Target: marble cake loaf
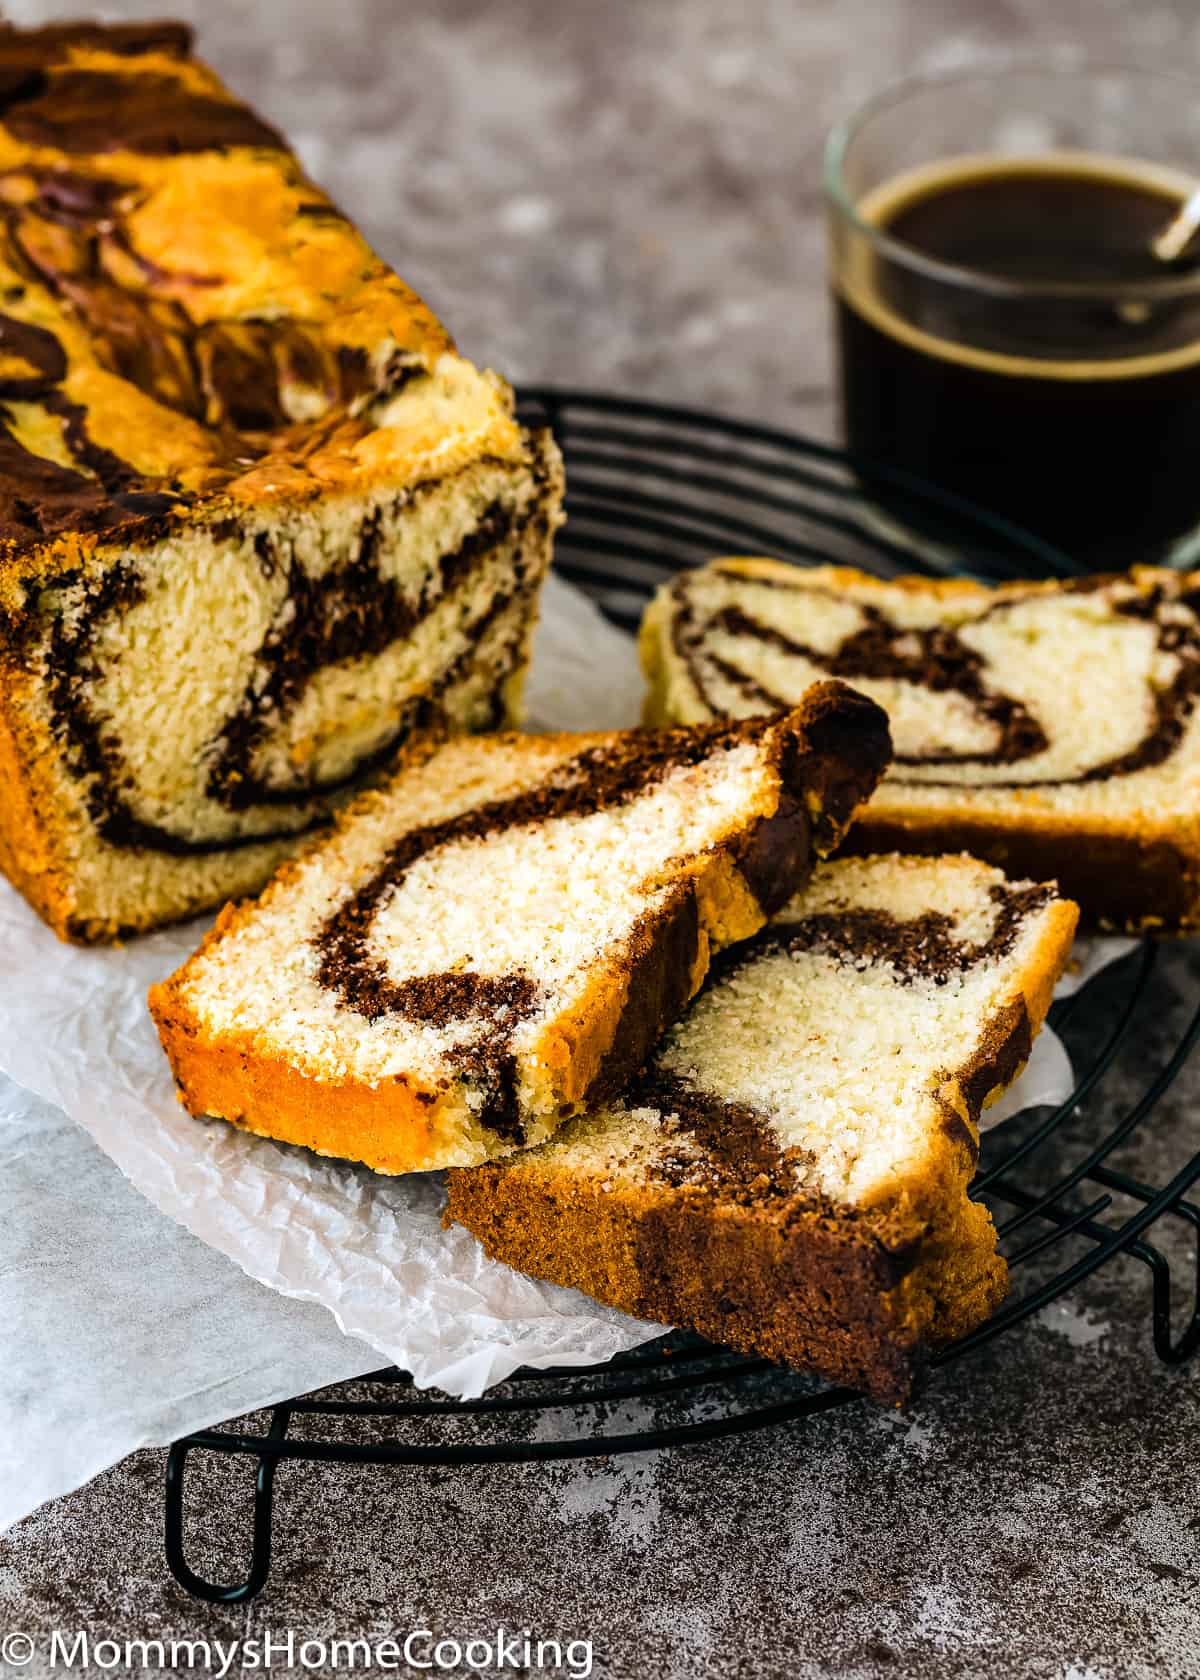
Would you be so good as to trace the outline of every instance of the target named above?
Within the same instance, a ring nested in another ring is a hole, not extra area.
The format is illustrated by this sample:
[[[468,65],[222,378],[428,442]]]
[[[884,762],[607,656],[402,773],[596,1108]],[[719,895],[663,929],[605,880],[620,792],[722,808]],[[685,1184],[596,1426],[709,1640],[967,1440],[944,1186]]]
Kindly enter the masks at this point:
[[[705,988],[661,1046],[645,1076],[619,1100],[573,1119],[549,1143],[504,1162],[450,1173],[447,1218],[467,1226],[491,1256],[650,1320],[697,1330],[717,1341],[818,1373],[894,1403],[909,1394],[927,1350],[959,1338],[986,1318],[1006,1293],[1006,1270],[987,1209],[967,1196],[978,1155],[978,1116],[1023,1065],[1070,949],[1077,912],[1051,888],[1010,881],[968,856],[928,859],[880,856],[841,859],[819,866],[810,882],[763,932],[717,959]]]
[[[200,952],[151,994],[151,1005],[184,1102],[194,1114],[226,1118],[249,1130],[394,1173],[479,1162],[545,1139],[579,1103],[618,1091],[703,981],[712,951],[755,933],[839,838],[888,761],[888,732],[881,709],[842,684],[819,684],[789,715],[691,730],[600,735],[489,735],[410,746],[404,768],[387,786],[363,795],[330,837],[281,870],[259,900],[226,909]]]
[[[1001,586],[911,578],[882,580],[841,568],[800,569],[764,559],[719,560],[664,587],[645,616],[641,648],[650,686],[649,718],[682,722],[776,710],[822,676],[841,676],[875,698],[889,713],[896,752],[891,771],[854,832],[854,849],[937,852],[966,849],[1015,874],[1056,879],[1091,920],[1112,928],[1188,930],[1200,924],[1200,575],[1141,568],[1130,574]]]
[[[505,384],[459,357],[443,328],[304,174],[285,142],[194,59],[181,25],[0,29],[0,868],[62,936],[101,940],[170,921],[260,886],[275,865],[412,732],[430,725],[476,730],[513,717],[561,499],[561,464],[549,436],[520,428]]]

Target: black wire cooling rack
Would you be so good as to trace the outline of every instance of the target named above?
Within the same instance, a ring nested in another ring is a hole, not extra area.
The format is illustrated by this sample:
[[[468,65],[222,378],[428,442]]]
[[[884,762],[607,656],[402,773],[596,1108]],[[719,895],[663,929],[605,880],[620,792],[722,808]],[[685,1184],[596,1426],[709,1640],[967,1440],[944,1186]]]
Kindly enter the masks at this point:
[[[671,572],[725,552],[768,554],[800,564],[838,560],[876,572],[968,572],[997,578],[1076,571],[1067,557],[969,505],[824,444],[694,411],[568,391],[524,392],[522,413],[551,423],[567,458],[568,522],[558,541],[556,569],[583,587],[615,622],[632,628],[653,588]],[[408,1375],[393,1369],[274,1407],[265,1434],[209,1429],[177,1441],[168,1454],[165,1551],[174,1576],[190,1593],[212,1602],[243,1602],[260,1591],[269,1575],[275,1471],[284,1460],[383,1466],[461,1467],[607,1456],[700,1442],[793,1422],[858,1401],[856,1394],[725,1352],[692,1336],[674,1335],[597,1368],[523,1371],[479,1401],[414,1396]],[[1146,940],[1088,985],[1086,1012],[1076,996],[1054,1005],[1050,1019],[1070,1049],[1078,1080],[1070,1097],[1053,1111],[1035,1110],[986,1137],[973,1193],[991,1206],[1013,1277],[1012,1295],[997,1316],[931,1362],[940,1367],[995,1339],[1121,1255],[1146,1268],[1153,1350],[1168,1365],[1181,1364],[1200,1347],[1200,1209],[1186,1198],[1200,1177],[1200,1155],[1149,1123],[1200,1039],[1200,1006],[1174,1030],[1177,1008],[1166,1010],[1154,942]],[[249,1569],[235,1585],[214,1585],[187,1565],[184,1546],[184,1470],[194,1453],[232,1455],[255,1465]],[[1110,1094],[1117,1084],[1137,1097],[1120,1101]]]

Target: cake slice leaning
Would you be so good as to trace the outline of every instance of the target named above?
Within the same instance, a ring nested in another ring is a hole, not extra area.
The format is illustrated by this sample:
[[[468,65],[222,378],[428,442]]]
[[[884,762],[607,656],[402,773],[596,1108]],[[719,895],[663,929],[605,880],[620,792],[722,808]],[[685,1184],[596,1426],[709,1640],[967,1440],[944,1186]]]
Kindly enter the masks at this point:
[[[967,1195],[977,1160],[979,1115],[1023,1066],[1070,951],[1077,910],[1052,887],[1013,881],[966,855],[926,859],[886,855],[826,862],[769,927],[717,960],[706,987],[661,1046],[645,1076],[621,1098],[572,1120],[551,1141],[510,1161],[450,1173],[448,1217],[473,1231],[489,1254],[535,1276],[577,1288],[638,1317],[683,1327],[897,1402],[910,1392],[927,1350],[957,1339],[985,1319],[1005,1295],[1006,1272],[988,1211]]]
[[[151,993],[151,1005],[185,1105],[195,1114],[222,1117],[253,1131],[394,1173],[482,1161],[546,1139],[580,1103],[612,1096],[644,1063],[659,1036],[700,986],[713,951],[755,933],[839,839],[886,765],[890,743],[882,710],[842,684],[822,684],[784,716],[691,730],[595,735],[497,735],[416,746],[398,776],[354,805],[334,835],[280,871],[258,901],[227,909],[197,955]]]
[[[766,559],[719,560],[664,586],[647,613],[641,638],[653,719],[682,723],[775,710],[822,676],[852,681],[888,710],[896,746],[893,766],[855,832],[854,849],[938,853],[966,849],[1013,874],[1057,879],[1092,921],[1114,928],[1186,931],[1200,926],[1200,574],[1141,567],[1128,574],[990,587],[969,581],[905,577],[885,580],[837,567],[797,568]]]

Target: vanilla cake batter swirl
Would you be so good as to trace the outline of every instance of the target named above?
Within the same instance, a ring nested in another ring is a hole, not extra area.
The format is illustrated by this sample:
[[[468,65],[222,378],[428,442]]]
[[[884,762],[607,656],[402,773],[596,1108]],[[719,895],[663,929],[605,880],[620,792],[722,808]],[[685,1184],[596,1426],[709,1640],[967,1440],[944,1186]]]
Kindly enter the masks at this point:
[[[808,953],[860,971],[869,966],[885,969],[896,986],[908,987],[924,981],[939,987],[1008,959],[1019,938],[1055,896],[1053,887],[995,881],[985,890],[994,918],[987,933],[974,939],[961,935],[952,916],[932,908],[904,918],[888,907],[841,905],[805,916],[783,915],[743,944],[720,954],[709,973],[706,994],[773,957],[795,957]],[[675,1133],[689,1140],[686,1153],[666,1149],[655,1169],[668,1183],[700,1185],[727,1195],[734,1189],[741,1201],[794,1197],[815,1163],[814,1152],[781,1141],[767,1112],[747,1102],[733,1102],[686,1069],[688,1052],[681,1058],[668,1043],[647,1073],[623,1099],[626,1109],[646,1108],[670,1116]],[[1019,1012],[1007,1020],[1000,1064],[989,1063],[987,1079],[1007,1081],[1028,1058],[1032,1042],[1028,1020]],[[971,1154],[978,1155],[978,1143],[970,1129],[947,1114],[945,1120]],[[977,1113],[986,1091],[968,1091],[968,1105]]]
[[[405,832],[371,875],[321,928],[313,941],[319,960],[316,979],[348,1008],[372,1021],[393,1015],[444,1029],[455,1023],[474,1023],[474,1033],[452,1053],[461,1071],[486,1093],[480,1120],[507,1140],[521,1141],[517,1061],[511,1045],[514,1030],[548,1003],[546,987],[522,970],[495,974],[468,968],[392,978],[372,939],[381,907],[398,890],[415,862],[435,863],[437,852],[461,841],[477,841],[529,826],[531,848],[544,826],[567,818],[593,816],[639,799],[667,775],[705,762],[745,735],[744,725],[667,735],[630,734],[603,748],[590,748],[557,766],[551,778],[511,796],[468,809],[455,817]],[[659,950],[654,976],[643,975],[625,1012],[636,1017],[646,986],[657,995],[646,1006],[672,1017],[683,1007],[699,929],[697,906],[685,887],[637,920],[623,942],[620,960],[632,969],[637,949]],[[767,914],[775,907],[809,863],[809,819],[795,799],[786,794],[776,815],[758,826],[737,853],[741,872]],[[617,1052],[603,1065],[588,1094],[595,1100],[612,1093],[630,1070],[617,1038]],[[821,837],[849,814],[836,795],[817,824]]]
[[[897,620],[884,606],[806,583],[802,570],[792,579],[725,572],[718,566],[678,577],[669,587],[672,645],[702,706],[712,715],[740,715],[783,708],[819,676],[836,676],[856,684],[883,704],[892,717],[897,752],[888,781],[926,786],[1050,787],[1106,781],[1163,765],[1179,747],[1200,695],[1200,592],[1166,584],[1145,592],[1110,576],[1064,585],[1082,604],[1071,631],[1097,641],[1096,659],[1101,670],[1115,626],[1128,625],[1127,642],[1138,642],[1122,672],[1145,718],[1141,733],[1115,752],[1105,753],[1103,719],[1092,735],[1100,754],[1057,765],[1064,721],[1058,710],[1077,713],[1077,698],[1065,682],[1058,697],[1046,682],[1035,697],[1017,687],[1039,635],[1039,612],[1055,610],[1054,599],[1013,586],[990,601],[966,605],[951,624],[941,603],[923,624],[917,602]],[[1108,625],[1088,613],[1087,596],[1112,595]],[[786,613],[775,611],[773,600],[793,603]]]

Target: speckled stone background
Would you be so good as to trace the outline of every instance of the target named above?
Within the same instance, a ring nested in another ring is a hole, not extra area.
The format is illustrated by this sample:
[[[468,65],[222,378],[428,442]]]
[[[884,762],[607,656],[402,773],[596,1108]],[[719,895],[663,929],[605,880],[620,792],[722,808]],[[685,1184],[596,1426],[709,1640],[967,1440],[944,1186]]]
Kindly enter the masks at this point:
[[[1200,1675],[1199,1371],[1167,1372],[1151,1356],[1146,1271],[1126,1259],[973,1360],[951,1369],[903,1416],[856,1405],[820,1420],[742,1441],[589,1466],[388,1473],[284,1466],[279,1479],[276,1564],[267,1591],[247,1610],[203,1608],[169,1582],[161,1551],[162,1452],[144,1452],[0,1539],[0,1631],[90,1628],[96,1637],[382,1634],[421,1626],[466,1638],[505,1624],[595,1643],[595,1673],[627,1680],[720,1676],[1054,1677],[1084,1680]],[[817,163],[823,130],[879,83],[916,69],[962,65],[988,52],[1069,42],[1200,71],[1200,14],[1192,0],[1132,7],[1120,0],[365,0],[176,0],[220,70],[294,138],[311,170],[448,320],[467,351],[521,379],[556,380],[698,402],[827,434],[833,428]],[[1197,953],[1180,950],[1161,963],[1134,1051],[1077,1124],[1080,1137],[1136,1091],[1200,992]],[[239,1567],[247,1479],[224,1466],[195,1472],[190,1492],[196,1565],[229,1576]],[[1161,1175],[1200,1142],[1200,1066],[1177,1087],[1132,1165]],[[82,9],[27,1],[4,9],[22,23]],[[110,16],[156,15],[162,6],[107,6]],[[5,1674],[51,1673],[42,1656]]]

